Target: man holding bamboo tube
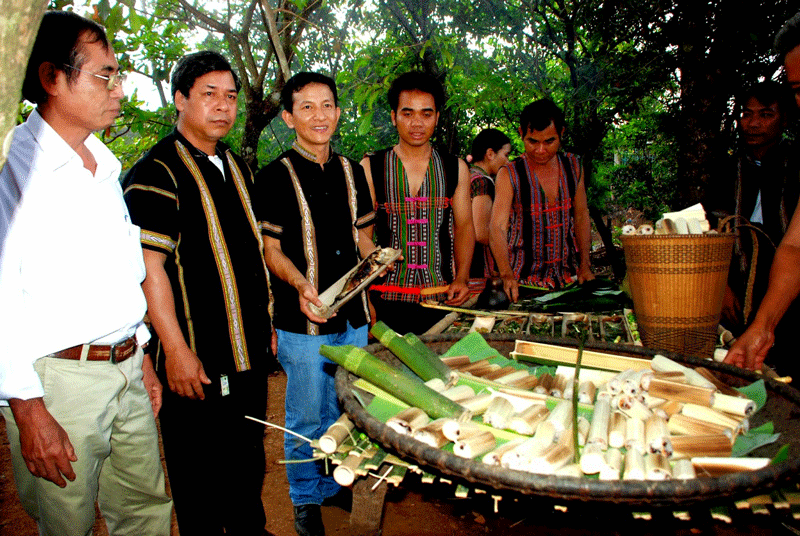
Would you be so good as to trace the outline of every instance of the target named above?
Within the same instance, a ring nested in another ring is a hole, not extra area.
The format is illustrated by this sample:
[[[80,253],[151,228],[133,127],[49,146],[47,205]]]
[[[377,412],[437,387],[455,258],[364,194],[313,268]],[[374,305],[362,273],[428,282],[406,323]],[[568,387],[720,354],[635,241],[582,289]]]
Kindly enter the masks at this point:
[[[291,499],[294,506],[295,529],[300,536],[324,536],[320,505],[340,491],[340,487],[319,463],[311,461],[312,449],[307,440],[319,438],[340,416],[333,376],[335,364],[318,353],[320,346],[366,345],[369,315],[365,293],[342,306],[333,317],[326,320],[314,314],[308,304],[323,305],[317,293],[328,288],[375,249],[372,239],[373,212],[372,201],[363,171],[357,163],[333,152],[330,145],[340,114],[335,83],[332,79],[319,73],[300,72],[288,80],[281,94],[283,121],[297,134],[293,147],[259,172],[256,178],[254,209],[262,231],[266,262],[273,277],[274,319],[278,342],[277,356],[287,375],[285,407],[285,424],[292,433],[285,434],[284,447]]]
[[[728,353],[725,362],[753,370],[760,370],[764,360],[774,343],[776,326],[800,290],[800,211],[795,210],[787,231],[776,252],[770,273],[769,287],[752,324],[736,342]],[[775,48],[783,60],[786,77],[794,95],[797,106],[800,107],[800,11],[776,35]],[[798,370],[798,355],[778,355],[776,364],[781,372],[796,375]]]

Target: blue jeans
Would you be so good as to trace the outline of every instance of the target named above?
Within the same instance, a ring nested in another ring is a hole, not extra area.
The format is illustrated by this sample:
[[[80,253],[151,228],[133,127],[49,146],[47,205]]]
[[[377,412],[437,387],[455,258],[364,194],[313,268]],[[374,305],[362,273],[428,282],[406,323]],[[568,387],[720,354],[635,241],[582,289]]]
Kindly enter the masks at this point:
[[[349,323],[346,332],[315,336],[278,330],[278,359],[287,375],[285,402],[285,424],[287,428],[310,439],[316,439],[322,436],[341,414],[337,399],[334,382],[335,363],[319,354],[319,347],[323,344],[336,346],[351,345],[361,347],[367,345],[368,325],[355,329]],[[290,495],[293,505],[321,504],[323,500],[336,494],[340,488],[330,475],[326,475],[321,462],[287,463],[286,468],[290,489]],[[285,460],[310,460],[314,451],[308,443],[290,434],[284,434]]]

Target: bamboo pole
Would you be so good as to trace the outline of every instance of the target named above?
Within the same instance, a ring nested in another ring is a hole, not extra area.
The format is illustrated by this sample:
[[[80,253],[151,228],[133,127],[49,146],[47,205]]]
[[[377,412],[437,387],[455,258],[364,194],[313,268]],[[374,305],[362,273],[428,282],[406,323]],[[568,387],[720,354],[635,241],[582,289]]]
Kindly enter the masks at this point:
[[[424,381],[439,378],[447,384],[455,383],[454,372],[431,352],[421,351],[411,346],[408,341],[391,329],[383,321],[379,321],[370,329],[370,333],[392,352]]]

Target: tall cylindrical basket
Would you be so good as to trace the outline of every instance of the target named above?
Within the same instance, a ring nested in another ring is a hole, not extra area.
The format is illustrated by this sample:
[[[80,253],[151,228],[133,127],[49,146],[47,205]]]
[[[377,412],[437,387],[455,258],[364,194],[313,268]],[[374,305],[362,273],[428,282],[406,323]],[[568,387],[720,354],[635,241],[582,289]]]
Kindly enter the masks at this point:
[[[709,234],[705,235],[637,235],[621,236],[639,331],[645,347],[673,351],[688,355],[708,357],[713,354],[734,239],[731,234]]]

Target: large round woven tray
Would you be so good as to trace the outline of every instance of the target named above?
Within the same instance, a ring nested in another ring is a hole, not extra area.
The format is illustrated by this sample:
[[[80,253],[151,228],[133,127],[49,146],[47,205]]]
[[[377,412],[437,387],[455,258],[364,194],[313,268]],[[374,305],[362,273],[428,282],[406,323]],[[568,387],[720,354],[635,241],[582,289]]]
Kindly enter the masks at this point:
[[[752,420],[752,427],[771,420],[781,435],[778,443],[762,447],[751,455],[772,457],[782,445],[789,444],[790,451],[787,461],[756,471],[682,481],[603,481],[585,478],[545,476],[487,465],[475,460],[467,460],[399,434],[371,415],[360,405],[353,392],[353,383],[357,378],[339,366],[336,376],[336,388],[344,409],[357,426],[385,448],[424,468],[487,488],[501,491],[506,490],[527,495],[537,495],[565,501],[598,501],[610,503],[664,507],[714,501],[723,498],[748,497],[781,485],[796,477],[800,462],[800,418],[800,391],[779,382],[767,381],[768,403]],[[735,386],[749,384],[761,376],[726,365],[658,351],[679,362],[697,366],[701,365],[721,373],[723,381]],[[518,338],[553,343],[553,339],[486,334],[485,339],[501,354],[507,356]],[[628,347],[622,353],[619,346],[593,343],[589,348],[640,357],[650,357],[657,352],[642,348]],[[422,337],[437,354],[441,354],[464,334]],[[366,347],[370,353],[389,363],[399,364],[396,358],[379,343]],[[577,346],[570,341],[557,341],[565,346]]]

